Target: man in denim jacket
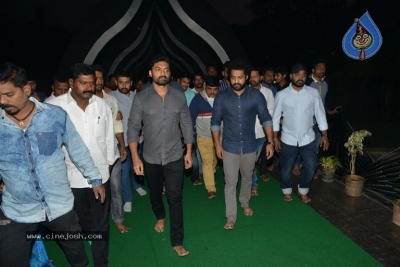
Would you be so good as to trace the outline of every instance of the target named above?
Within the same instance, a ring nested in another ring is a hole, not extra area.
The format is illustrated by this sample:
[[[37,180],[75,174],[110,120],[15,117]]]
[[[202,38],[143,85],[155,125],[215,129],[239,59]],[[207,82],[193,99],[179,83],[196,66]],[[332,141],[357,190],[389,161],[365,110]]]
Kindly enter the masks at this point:
[[[95,198],[104,201],[105,193],[100,174],[91,157],[89,152],[67,114],[62,108],[40,103],[30,96],[30,87],[27,83],[25,70],[10,63],[6,63],[0,66],[0,171],[0,177],[5,183],[0,213],[0,266],[29,266],[29,257],[32,241],[39,225],[42,224],[51,230],[63,234],[82,231],[72,206],[74,199],[68,179],[62,146],[66,147],[70,157],[92,186]],[[78,240],[63,240],[59,240],[67,258],[72,266],[86,266],[88,261],[83,242]],[[34,234],[28,237],[29,232]]]

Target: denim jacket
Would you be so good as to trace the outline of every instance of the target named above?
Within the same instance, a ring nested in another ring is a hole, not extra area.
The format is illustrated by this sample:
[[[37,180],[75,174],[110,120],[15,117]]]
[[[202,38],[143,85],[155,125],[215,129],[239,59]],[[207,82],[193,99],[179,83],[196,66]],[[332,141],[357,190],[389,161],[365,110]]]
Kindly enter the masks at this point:
[[[272,119],[268,111],[266,101],[264,95],[258,90],[247,85],[244,91],[239,97],[231,87],[223,91],[219,92],[215,98],[213,108],[213,114],[211,120],[211,132],[220,131],[221,124],[222,120],[224,124],[223,141],[222,147],[226,151],[238,155],[251,153],[257,151],[257,146],[255,132],[256,115],[258,115],[260,122],[263,127],[272,126]]]
[[[101,185],[101,176],[90,155],[88,150],[65,111],[61,108],[52,105],[40,103],[31,97],[30,101],[34,102],[37,110],[25,131],[20,128],[6,116],[4,110],[0,108],[0,177],[5,183],[1,208],[5,216],[17,222],[24,223],[33,223],[47,220],[51,221],[65,214],[73,209],[74,198],[69,184],[62,146],[66,147],[71,158],[79,169],[93,186]]]

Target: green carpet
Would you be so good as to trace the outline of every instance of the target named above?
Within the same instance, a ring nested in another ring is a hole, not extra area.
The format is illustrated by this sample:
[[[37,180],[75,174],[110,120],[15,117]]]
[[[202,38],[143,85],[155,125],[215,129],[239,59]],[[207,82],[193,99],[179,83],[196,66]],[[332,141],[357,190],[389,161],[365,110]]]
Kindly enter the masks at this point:
[[[225,208],[223,192],[223,183],[222,167],[217,170],[217,197],[212,200],[207,200],[207,192],[203,186],[195,187],[191,184],[189,178],[185,178],[183,205],[184,203],[185,234],[184,247],[191,252],[187,257],[181,258],[171,249],[169,238],[169,217],[166,218],[166,230],[163,234],[154,231],[155,218],[152,212],[148,195],[141,197],[134,191],[134,201],[131,213],[125,213],[125,224],[132,228],[128,234],[120,234],[111,223],[109,265],[121,267],[130,266],[143,266],[147,267],[166,266],[176,267],[181,266],[282,266],[364,266],[382,266],[377,261],[312,209],[295,197],[293,202],[284,202],[278,181],[271,179],[268,183],[259,179],[259,196],[251,198],[250,205],[254,211],[254,216],[246,217],[243,213],[238,202],[238,216],[234,231],[227,231],[223,229],[225,222]],[[53,261],[56,267],[69,266],[63,253],[55,242],[46,241],[45,245],[49,256]],[[88,256],[92,262],[89,246],[87,246]]]

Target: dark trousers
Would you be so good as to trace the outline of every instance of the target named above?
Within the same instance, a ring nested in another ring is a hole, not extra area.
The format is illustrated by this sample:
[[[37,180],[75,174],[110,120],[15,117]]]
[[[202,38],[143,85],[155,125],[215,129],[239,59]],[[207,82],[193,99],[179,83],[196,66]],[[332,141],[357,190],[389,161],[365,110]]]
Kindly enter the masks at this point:
[[[75,199],[74,202],[74,209],[78,216],[80,224],[84,233],[94,233],[98,232],[107,233],[106,241],[99,241],[93,240],[91,246],[94,266],[108,266],[109,238],[108,239],[109,229],[109,222],[108,218],[110,203],[110,197],[111,193],[110,186],[110,182],[109,180],[104,184],[106,197],[104,203],[101,203],[100,199],[96,199],[92,188],[71,188]]]
[[[157,220],[165,219],[165,211],[162,194],[164,177],[165,177],[166,195],[169,203],[170,223],[170,230],[171,246],[178,246],[183,244],[184,231],[182,199],[182,191],[184,172],[184,163],[182,158],[178,160],[167,164],[168,165],[151,164],[144,161],[144,168],[150,193],[150,197],[152,208]]]
[[[32,249],[33,241],[25,239],[27,231],[37,231],[39,225],[46,226],[51,231],[80,232],[81,228],[78,222],[78,218],[76,214],[73,210],[49,222],[47,218],[46,221],[38,223],[20,223],[12,221],[8,224],[4,224],[4,221],[8,220],[0,209],[0,219],[3,223],[0,223],[0,266],[12,266],[25,267],[29,266],[29,257]],[[83,241],[67,240],[69,241],[58,240],[71,266],[86,266],[88,263],[88,259],[85,250]]]
[[[261,175],[263,175],[267,173],[268,166],[270,166],[272,161],[272,157],[270,160],[267,160],[266,153],[266,147],[268,140],[266,140],[263,145],[260,156],[259,173]]]

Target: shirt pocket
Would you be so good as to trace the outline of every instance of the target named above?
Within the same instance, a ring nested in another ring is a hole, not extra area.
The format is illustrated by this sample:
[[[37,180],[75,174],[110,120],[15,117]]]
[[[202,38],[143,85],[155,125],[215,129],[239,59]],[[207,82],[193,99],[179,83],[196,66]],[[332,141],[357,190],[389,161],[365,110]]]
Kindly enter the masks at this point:
[[[57,148],[57,138],[55,133],[53,132],[41,132],[37,133],[37,140],[38,144],[39,154],[47,156],[49,156],[53,154]]]
[[[98,118],[95,119],[94,124],[94,129],[93,129],[95,137],[98,139],[102,139],[105,138],[106,134],[106,120],[103,118],[98,117]]]
[[[146,121],[149,125],[158,124],[161,122],[161,118],[162,114],[160,114],[159,110],[155,109],[151,109],[149,108],[144,110],[144,123],[146,123]]]

